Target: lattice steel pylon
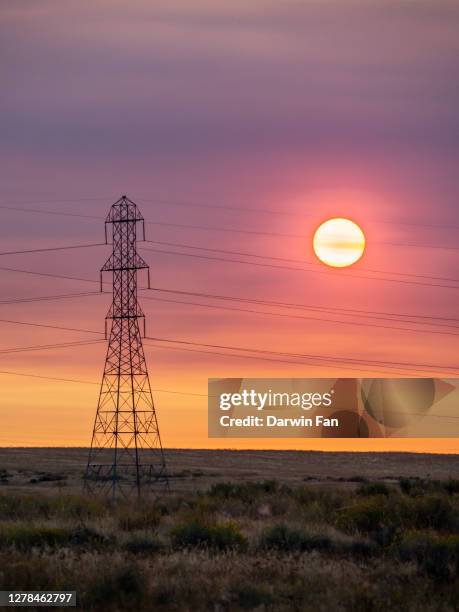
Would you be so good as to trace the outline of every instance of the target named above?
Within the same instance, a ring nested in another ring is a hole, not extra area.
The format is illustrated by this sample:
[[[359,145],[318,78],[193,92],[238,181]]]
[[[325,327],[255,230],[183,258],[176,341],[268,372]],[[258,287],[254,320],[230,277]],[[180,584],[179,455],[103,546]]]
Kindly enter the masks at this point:
[[[135,203],[123,195],[111,208],[105,222],[105,237],[108,244],[107,228],[111,225],[113,252],[101,270],[101,291],[103,272],[111,272],[113,280],[113,300],[105,321],[105,334],[110,327],[109,341],[85,478],[85,489],[92,493],[100,493],[115,499],[134,495],[140,496],[168,485],[165,460],[145,358],[139,321],[143,322],[143,333],[145,337],[145,317],[139,305],[137,295],[138,281],[137,276],[138,270],[144,269],[148,271],[148,286],[150,286],[148,265],[137,252],[137,230],[140,223],[145,240],[144,220]]]

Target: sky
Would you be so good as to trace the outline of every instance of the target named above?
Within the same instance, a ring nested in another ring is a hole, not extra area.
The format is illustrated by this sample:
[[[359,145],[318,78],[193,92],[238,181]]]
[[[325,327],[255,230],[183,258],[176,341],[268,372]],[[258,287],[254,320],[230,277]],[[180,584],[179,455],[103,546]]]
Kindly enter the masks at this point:
[[[0,55],[1,59],[0,222],[1,252],[104,242],[103,220],[111,204],[124,193],[137,203],[147,222],[147,238],[158,243],[138,246],[150,266],[153,287],[307,305],[329,310],[295,310],[293,318],[244,311],[240,309],[292,314],[292,310],[157,292],[140,291],[150,336],[201,343],[430,366],[422,371],[339,363],[333,366],[318,360],[299,364],[186,351],[174,343],[145,346],[164,445],[171,447],[251,447],[368,450],[459,450],[458,440],[295,440],[217,441],[208,439],[206,397],[166,392],[206,394],[208,377],[266,377],[440,375],[448,368],[459,370],[457,327],[458,287],[458,219],[459,89],[459,5],[444,0],[324,0],[295,2],[251,1],[77,1],[37,0],[12,3],[0,0]],[[105,343],[2,354],[1,350],[98,339],[98,334],[6,323],[11,320],[102,332],[110,298],[108,294],[16,303],[11,300],[97,291],[98,271],[109,255],[109,246],[96,246],[79,249],[0,256],[1,300],[0,307],[1,359],[0,445],[89,445],[106,348]],[[316,260],[311,247],[316,226],[329,217],[350,217],[362,227],[368,244],[363,258],[350,269],[333,271]],[[5,372],[81,380],[89,384],[17,376]],[[11,269],[82,278],[89,282],[28,274]],[[335,308],[364,310],[363,317],[331,312]],[[400,314],[420,317],[411,325]],[[368,311],[393,314],[368,318]]]

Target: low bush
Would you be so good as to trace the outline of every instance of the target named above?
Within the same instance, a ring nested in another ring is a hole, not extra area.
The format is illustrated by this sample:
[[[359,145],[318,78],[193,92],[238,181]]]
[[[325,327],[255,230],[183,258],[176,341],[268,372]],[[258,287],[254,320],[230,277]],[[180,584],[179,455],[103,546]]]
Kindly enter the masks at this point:
[[[33,547],[39,547],[50,546],[50,547],[66,545],[71,541],[72,534],[70,530],[56,527],[39,527],[18,523],[13,523],[9,524],[3,524],[0,529],[0,547],[14,547],[23,550],[27,550]]]
[[[218,524],[210,526],[199,522],[190,522],[176,526],[173,530],[171,534],[172,543],[175,548],[185,548],[202,547],[223,550],[244,550],[247,546],[247,538],[243,535],[235,524],[231,522]]]
[[[237,583],[233,585],[230,591],[230,597],[238,607],[244,610],[261,609],[259,608],[273,603],[273,596],[267,589],[248,583],[244,582],[242,583]]]
[[[107,567],[106,571],[98,574],[85,595],[83,602],[84,609],[95,610],[116,610],[141,609],[142,600],[146,597],[147,593],[146,579],[136,566],[130,565],[112,568]]]
[[[303,518],[312,520],[318,516],[331,516],[347,502],[347,494],[342,491],[333,490],[304,486],[304,485],[294,489],[291,493],[291,498],[300,506]]]
[[[424,481],[418,478],[401,477],[399,480],[399,485],[401,490],[404,494],[412,496],[421,495],[425,492],[425,485]]]
[[[114,543],[112,538],[92,528],[86,527],[88,526],[79,525],[70,532],[70,544],[77,546],[88,546],[97,547],[100,545],[108,545]]]
[[[146,555],[154,553],[160,551],[162,547],[158,541],[146,535],[134,535],[125,542],[123,548],[126,552],[138,555]]]
[[[54,482],[66,480],[66,476],[63,474],[57,473],[53,473],[41,472],[34,478],[30,479],[31,484],[32,483],[45,482]]]
[[[423,530],[434,529],[442,532],[459,533],[459,511],[444,493],[430,493],[422,496],[408,497],[398,495],[392,496],[380,495],[363,498],[358,502],[343,508],[337,512],[336,526],[343,531],[350,533],[362,532],[383,540],[381,544],[390,544],[397,532],[408,529]]]
[[[256,498],[264,494],[275,493],[278,489],[278,483],[272,479],[259,482],[251,482],[241,483],[223,482],[217,483],[211,487],[208,493],[209,496],[220,499],[225,499],[236,498],[248,502],[252,502]]]
[[[154,531],[158,529],[161,519],[161,512],[153,506],[145,506],[134,509],[132,508],[122,508],[118,513],[117,520],[117,524],[120,530],[125,531],[136,531],[146,529]]]
[[[409,478],[403,477],[399,479],[399,485],[402,492],[412,497],[421,496],[431,493],[441,493],[445,492],[451,495],[459,494],[459,479],[450,478],[444,481],[418,478]]]
[[[346,532],[351,533],[359,532],[369,534],[373,534],[385,528],[395,529],[400,526],[401,522],[399,510],[397,505],[393,503],[389,503],[385,496],[379,496],[365,499],[354,505],[343,508],[339,511],[336,523],[338,528]]]
[[[368,483],[364,483],[359,486],[356,491],[357,494],[363,496],[367,496],[382,495],[387,496],[391,493],[391,489],[384,483],[380,482],[370,482]]]
[[[409,532],[404,536],[402,540],[395,549],[397,554],[402,561],[411,561],[416,563],[420,571],[438,580],[446,580],[451,578],[458,574],[459,556],[459,536],[442,536],[429,532]]]
[[[92,497],[73,495],[65,495],[48,496],[0,494],[0,520],[32,520],[57,518],[61,518],[87,519],[101,516],[108,511],[106,503],[102,500]]]
[[[366,558],[376,555],[378,552],[378,548],[374,541],[364,538],[358,537],[354,537],[346,540],[339,540],[335,545],[337,551],[347,557]]]
[[[59,579],[50,560],[50,555],[32,556],[30,550],[24,551],[13,551],[10,549],[0,554],[0,590],[57,590],[66,587]]]
[[[444,490],[450,495],[459,494],[459,480],[450,478],[450,479],[444,482],[443,485]]]
[[[268,529],[262,534],[260,544],[262,548],[275,549],[286,552],[300,552],[316,550],[324,551],[328,551],[333,548],[333,544],[331,540],[328,536],[319,534],[311,534],[300,529],[290,527],[285,524],[279,524]]]
[[[449,499],[443,495],[438,494],[430,494],[408,500],[403,504],[403,517],[405,526],[409,528],[420,529],[432,529],[448,531],[459,533],[459,514],[458,509],[454,507]]]

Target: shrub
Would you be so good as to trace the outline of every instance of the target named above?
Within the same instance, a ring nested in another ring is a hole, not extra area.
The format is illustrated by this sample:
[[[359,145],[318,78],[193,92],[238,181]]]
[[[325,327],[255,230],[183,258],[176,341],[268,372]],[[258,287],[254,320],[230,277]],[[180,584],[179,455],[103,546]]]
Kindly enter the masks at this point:
[[[399,485],[402,492],[407,495],[416,495],[423,494],[424,490],[422,485],[422,481],[418,478],[401,477],[399,480]]]
[[[261,546],[264,548],[280,550],[286,552],[304,551],[319,550],[324,551],[331,550],[333,546],[331,539],[324,535],[310,534],[299,529],[294,529],[284,524],[280,524],[272,527],[263,533],[261,539]]]
[[[180,548],[184,548],[202,546],[210,546],[212,537],[211,531],[209,527],[197,522],[190,522],[190,523],[179,525],[174,528],[172,532],[172,541],[174,546]]]
[[[64,495],[51,498],[48,503],[47,512],[49,516],[54,516],[66,519],[73,518],[80,520],[86,520],[92,518],[103,516],[108,510],[107,505],[107,501],[99,498],[82,495]]]
[[[62,474],[57,473],[52,473],[40,472],[38,476],[35,478],[30,479],[30,482],[53,482],[66,480],[66,476]]]
[[[445,492],[451,495],[459,493],[459,479],[450,478],[446,481],[432,480],[427,480],[415,477],[417,478],[399,478],[399,484],[402,491],[403,492],[411,497],[422,496],[428,493],[440,493]]]
[[[447,497],[436,494],[432,494],[421,497],[417,497],[404,506],[404,517],[406,525],[418,529],[435,529],[440,530],[455,531],[459,530],[459,513],[452,505]]]
[[[188,504],[188,508],[184,513],[184,518],[186,522],[194,522],[206,524],[215,522],[215,516],[220,502],[206,494],[200,494]],[[228,503],[226,503],[224,507],[228,507]]]
[[[104,514],[107,509],[103,501],[97,499],[84,496],[70,495],[63,496],[27,495],[10,495],[0,495],[0,520],[35,520],[43,518],[47,520],[54,517],[86,519]]]
[[[373,540],[356,537],[347,540],[340,540],[336,545],[337,550],[342,554],[348,556],[363,558],[374,556],[377,552],[377,546]]]
[[[155,605],[164,607],[171,606],[177,600],[177,596],[172,586],[168,585],[160,585],[153,591],[152,596],[152,603]]]
[[[161,547],[159,543],[148,536],[135,535],[126,542],[123,547],[127,552],[138,555],[145,555],[154,553],[159,551]]]
[[[347,496],[341,491],[331,490],[327,490],[305,486],[301,486],[292,491],[292,496],[293,500],[300,505],[304,518],[308,515],[311,519],[320,515],[331,515],[346,502]]]
[[[180,548],[202,547],[213,548],[221,550],[226,550],[230,549],[241,550],[245,549],[247,545],[247,539],[239,530],[235,524],[230,522],[210,526],[197,522],[191,522],[176,526],[172,532],[172,542],[175,547]]]
[[[383,528],[389,527],[394,528],[400,525],[400,519],[397,506],[393,504],[389,505],[386,497],[372,497],[361,501],[361,502],[351,506],[343,508],[339,512],[337,520],[337,527],[347,532],[375,533]]]
[[[108,537],[91,528],[84,526],[80,525],[71,531],[70,537],[70,541],[72,545],[81,546],[90,545],[95,546],[93,545],[109,544],[112,540]]]
[[[275,493],[278,489],[278,485],[276,481],[272,480],[267,480],[259,482],[233,483],[231,482],[222,482],[214,484],[208,492],[209,496],[221,499],[237,498],[246,502],[251,502],[262,494],[268,494]]]
[[[212,528],[212,546],[221,550],[233,549],[242,550],[246,549],[247,545],[247,539],[240,531],[234,523],[229,522],[224,524],[218,524]]]
[[[117,567],[113,570],[109,569],[107,573],[100,574],[90,586],[83,602],[85,609],[103,610],[140,608],[141,602],[147,591],[145,578],[135,566],[129,566]]]
[[[71,537],[71,533],[69,530],[55,527],[36,527],[32,525],[28,525],[14,523],[3,525],[0,530],[0,547],[15,547],[22,550],[26,550],[32,547],[55,546],[69,544]]]
[[[349,533],[361,533],[368,534],[382,545],[390,545],[403,529],[412,529],[419,530],[432,529],[446,532],[459,533],[459,513],[445,494],[431,493],[430,494],[417,497],[407,498],[403,496],[393,496],[389,497],[380,495],[361,499],[361,501],[338,511],[336,525],[340,529]]]
[[[120,530],[127,531],[134,531],[146,529],[150,529],[156,532],[161,520],[161,514],[159,510],[151,506],[147,506],[136,509],[128,508],[123,508],[119,513],[117,523]]]
[[[0,469],[0,484],[8,484],[9,480],[8,480],[12,475],[9,473],[8,473],[6,469]]]
[[[455,536],[443,537],[429,532],[425,533],[421,532],[410,532],[405,536],[396,549],[398,555],[402,561],[409,561],[416,562],[419,570],[438,580],[446,580],[453,576],[457,572],[459,559],[459,537]]]
[[[388,496],[391,491],[389,487],[384,483],[380,482],[372,482],[368,483],[364,483],[359,486],[356,491],[357,495],[368,496],[381,495]]]
[[[264,588],[259,587],[252,584],[243,583],[241,584],[236,584],[232,587],[231,592],[232,597],[235,601],[236,605],[245,610],[248,610],[268,605],[273,603],[273,596]]]
[[[49,507],[50,503],[48,499],[27,495],[22,496],[8,495],[4,494],[0,496],[0,520],[14,520],[32,518],[38,518],[42,516],[49,517]]]
[[[54,570],[53,564],[49,562],[51,556],[45,555],[40,557],[31,555],[30,550],[18,552],[9,550],[1,555],[0,564],[0,589],[5,590],[55,590],[66,587],[59,579]]]
[[[449,480],[443,483],[443,487],[447,493],[451,495],[459,493],[459,480],[450,478]]]

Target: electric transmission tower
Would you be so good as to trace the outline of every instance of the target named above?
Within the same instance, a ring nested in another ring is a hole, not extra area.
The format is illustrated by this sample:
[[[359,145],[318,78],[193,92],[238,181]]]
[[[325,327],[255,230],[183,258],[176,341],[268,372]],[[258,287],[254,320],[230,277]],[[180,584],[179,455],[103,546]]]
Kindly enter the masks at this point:
[[[139,320],[145,337],[145,317],[138,302],[137,293],[138,281],[137,276],[138,270],[144,269],[148,271],[148,286],[150,286],[149,267],[137,251],[137,231],[141,223],[143,240],[145,236],[144,220],[135,203],[123,195],[111,208],[105,222],[105,237],[108,244],[108,228],[111,227],[113,252],[101,270],[101,291],[104,272],[111,272],[113,281],[113,300],[105,321],[105,336],[109,332],[109,342],[85,478],[85,489],[91,492],[99,492],[112,498],[129,497],[133,494],[139,495],[168,484],[165,461],[143,348]]]

